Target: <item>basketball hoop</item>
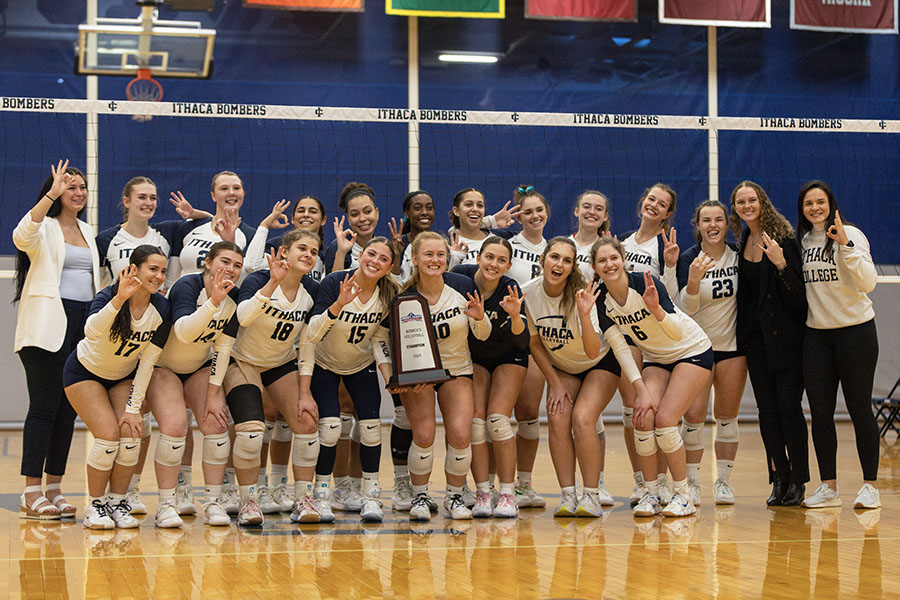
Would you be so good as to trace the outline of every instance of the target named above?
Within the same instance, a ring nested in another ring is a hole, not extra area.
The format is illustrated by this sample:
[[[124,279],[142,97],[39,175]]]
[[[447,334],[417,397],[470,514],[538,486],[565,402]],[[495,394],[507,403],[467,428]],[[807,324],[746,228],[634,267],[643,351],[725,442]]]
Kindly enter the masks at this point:
[[[151,76],[151,70],[147,68],[139,68],[137,72],[137,76],[128,83],[126,87],[126,96],[129,101],[134,101],[157,102],[161,101],[163,96],[163,86]],[[137,114],[132,116],[133,120],[141,122],[145,122],[152,119],[152,115],[142,114]]]

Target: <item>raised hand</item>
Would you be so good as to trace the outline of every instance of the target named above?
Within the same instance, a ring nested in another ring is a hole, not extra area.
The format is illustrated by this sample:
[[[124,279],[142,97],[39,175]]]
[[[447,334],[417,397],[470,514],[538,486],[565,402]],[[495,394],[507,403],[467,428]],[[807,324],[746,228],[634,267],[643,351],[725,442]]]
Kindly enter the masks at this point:
[[[188,200],[184,197],[183,193],[179,190],[170,193],[169,201],[175,208],[177,214],[183,219],[190,219],[195,217],[195,210]]]
[[[208,291],[208,296],[215,306],[219,306],[222,301],[227,296],[229,291],[234,287],[235,283],[225,275],[224,269],[220,268],[213,273],[210,287]]]
[[[600,286],[596,281],[592,281],[588,289],[581,289],[576,292],[576,304],[579,314],[584,315],[588,315],[596,303],[596,301],[600,294]]]
[[[484,297],[475,289],[474,294],[467,293],[468,302],[465,312],[466,315],[475,320],[481,320],[485,317],[484,308]]]
[[[268,263],[271,281],[277,284],[283,280],[290,270],[290,265],[284,257],[284,248],[280,247],[277,252],[273,248],[265,255]]]
[[[645,290],[642,296],[644,302],[648,309],[652,312],[660,307],[658,291],[652,276],[649,272],[644,272],[643,277],[645,286]]]
[[[50,190],[47,192],[47,196],[53,200],[57,199],[74,180],[74,176],[67,172],[69,161],[67,158],[65,161],[59,160],[55,168],[51,163],[51,170],[52,182]]]
[[[234,242],[235,240],[235,234],[241,223],[241,219],[238,215],[238,207],[226,207],[224,210],[224,217],[215,221],[213,227],[214,231],[224,240]]]
[[[848,243],[849,239],[847,235],[838,211],[836,209],[834,224],[826,230],[826,235],[841,245],[845,245]]]
[[[761,237],[762,243],[757,245],[762,247],[762,250],[772,263],[774,265],[780,270],[784,269],[787,263],[781,246],[764,231]]]
[[[706,252],[702,250],[692,262],[689,269],[689,282],[698,283],[702,280],[708,271],[715,266],[715,260]]]
[[[335,302],[342,308],[354,300],[359,294],[362,288],[355,282],[357,273],[355,270],[352,275],[346,275],[340,283],[339,295]]]
[[[667,267],[672,268],[676,266],[680,252],[677,242],[677,232],[675,228],[671,228],[668,235],[663,228],[662,233],[664,244],[663,256]]]
[[[391,242],[396,260],[398,260],[402,257],[405,247],[402,237],[402,223],[399,227],[394,217],[391,218],[388,224],[391,237]]]
[[[127,267],[120,272],[117,295],[120,300],[123,303],[133,296],[142,285],[142,282],[136,277],[137,267],[132,264]]]
[[[357,235],[354,231],[344,229],[345,217],[341,216],[339,220],[336,216],[334,219],[333,228],[338,249],[345,254],[351,250],[356,240]]]
[[[513,201],[507,201],[501,210],[497,212],[493,215],[497,227],[503,229],[509,227],[520,213],[521,212],[521,208],[518,204],[511,209],[508,208]]]
[[[449,233],[450,248],[452,252],[460,252],[464,254],[468,254],[468,247],[466,243],[461,241],[458,232],[454,230]]]
[[[276,203],[268,216],[260,222],[260,226],[264,227],[267,229],[285,229],[289,224],[289,219],[284,213],[290,204],[285,198]]]
[[[507,289],[508,293],[499,304],[510,316],[520,315],[521,307],[525,298],[525,293],[524,291],[520,297],[518,288],[510,285]]]

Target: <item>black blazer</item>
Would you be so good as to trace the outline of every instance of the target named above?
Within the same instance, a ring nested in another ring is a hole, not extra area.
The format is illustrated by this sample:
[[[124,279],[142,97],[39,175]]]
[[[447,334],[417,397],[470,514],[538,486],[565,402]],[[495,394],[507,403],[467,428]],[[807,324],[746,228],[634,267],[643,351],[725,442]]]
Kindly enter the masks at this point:
[[[737,326],[737,348],[746,354],[755,325],[761,330],[770,369],[777,370],[801,366],[802,344],[807,314],[807,305],[802,274],[802,263],[798,245],[793,237],[787,237],[779,242],[783,250],[787,266],[780,272],[764,254],[762,259],[759,286],[759,298],[753,298],[746,282],[748,275],[745,269],[739,268],[737,301],[738,305]],[[749,229],[745,228],[741,236],[740,253],[742,257],[749,235]]]

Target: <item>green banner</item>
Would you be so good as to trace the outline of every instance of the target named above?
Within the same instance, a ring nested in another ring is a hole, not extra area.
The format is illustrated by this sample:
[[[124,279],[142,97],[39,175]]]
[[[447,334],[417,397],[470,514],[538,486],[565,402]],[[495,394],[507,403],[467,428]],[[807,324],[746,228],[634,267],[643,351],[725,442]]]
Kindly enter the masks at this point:
[[[393,15],[439,17],[488,18],[505,18],[505,0],[386,0],[386,13]]]

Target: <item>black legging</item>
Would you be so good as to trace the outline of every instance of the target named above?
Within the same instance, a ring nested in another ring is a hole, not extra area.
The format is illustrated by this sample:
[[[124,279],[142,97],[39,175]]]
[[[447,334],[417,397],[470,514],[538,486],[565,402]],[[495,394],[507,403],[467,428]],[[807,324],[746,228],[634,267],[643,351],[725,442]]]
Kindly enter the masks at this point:
[[[29,407],[24,425],[21,476],[41,478],[44,472],[56,476],[64,475],[72,438],[76,413],[69,403],[64,391],[62,374],[66,360],[84,335],[84,325],[91,303],[62,299],[67,318],[65,337],[61,348],[55,353],[38,347],[28,346],[21,348],[18,354],[25,370],[29,399]]]
[[[757,333],[751,338],[747,352],[748,371],[759,413],[759,425],[767,456],[775,465],[775,478],[800,484],[809,482],[808,451],[808,434],[806,422],[802,409],[802,398],[804,385],[803,372],[800,365],[784,369],[773,370],[769,367],[762,335]]]
[[[808,329],[804,339],[803,358],[803,370],[812,419],[812,433],[821,479],[825,481],[836,479],[837,438],[834,423],[834,416],[839,382],[855,431],[857,450],[865,481],[876,481],[879,458],[879,431],[871,406],[872,388],[878,353],[878,345],[875,322],[872,320],[859,325],[827,330]]]

